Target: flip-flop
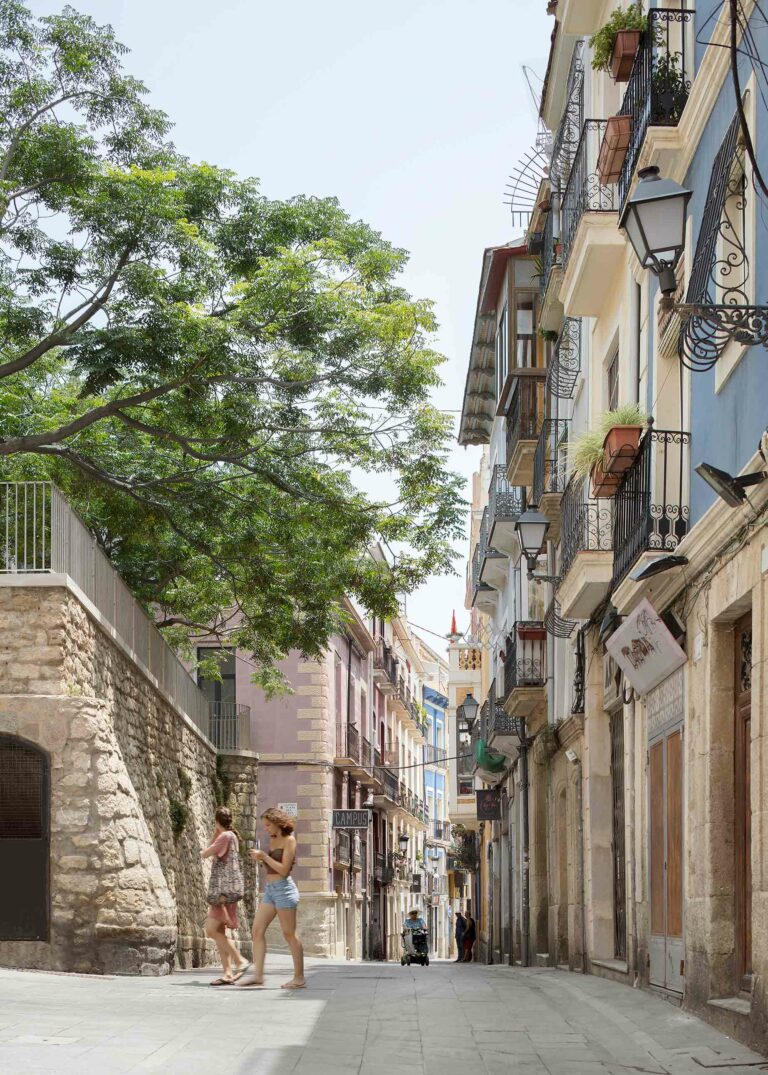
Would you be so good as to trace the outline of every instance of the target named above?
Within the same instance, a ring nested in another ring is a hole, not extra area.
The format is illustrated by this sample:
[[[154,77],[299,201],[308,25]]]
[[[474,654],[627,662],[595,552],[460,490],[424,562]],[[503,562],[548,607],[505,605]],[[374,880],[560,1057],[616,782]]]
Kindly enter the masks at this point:
[[[220,977],[211,981],[209,984],[215,987],[232,985],[234,980],[233,979]]]
[[[248,969],[251,964],[247,963],[242,966],[242,967],[231,979],[232,984],[233,984],[239,981]]]
[[[302,989],[306,988],[306,983],[296,984],[286,983],[281,986],[281,989],[289,990],[293,990]]]

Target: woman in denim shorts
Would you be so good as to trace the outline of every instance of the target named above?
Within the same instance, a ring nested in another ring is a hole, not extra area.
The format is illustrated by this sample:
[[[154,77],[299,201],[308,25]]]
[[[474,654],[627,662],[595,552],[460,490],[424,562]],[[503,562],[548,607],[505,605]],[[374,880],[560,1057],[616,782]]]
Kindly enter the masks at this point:
[[[282,986],[286,989],[305,988],[303,949],[296,932],[296,921],[299,893],[291,874],[296,858],[296,840],[293,834],[294,823],[291,817],[277,808],[270,808],[261,815],[269,842],[268,851],[250,850],[252,860],[259,862],[266,869],[266,882],[264,892],[253,923],[253,963],[248,966],[237,984],[241,986],[262,985],[264,980],[264,965],[266,950],[265,933],[276,914],[293,959],[294,975],[291,981]]]

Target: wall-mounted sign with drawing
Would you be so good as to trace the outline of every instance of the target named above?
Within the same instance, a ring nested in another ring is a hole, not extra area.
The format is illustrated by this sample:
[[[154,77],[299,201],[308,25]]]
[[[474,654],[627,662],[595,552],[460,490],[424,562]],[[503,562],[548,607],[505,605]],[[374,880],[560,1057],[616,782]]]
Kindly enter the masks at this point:
[[[687,658],[685,651],[680,647],[650,602],[645,598],[626,618],[624,622],[606,641],[606,650],[616,662],[638,695],[645,695],[686,662]]]
[[[291,817],[297,817],[298,813],[298,807],[297,803],[278,803],[278,808]]]

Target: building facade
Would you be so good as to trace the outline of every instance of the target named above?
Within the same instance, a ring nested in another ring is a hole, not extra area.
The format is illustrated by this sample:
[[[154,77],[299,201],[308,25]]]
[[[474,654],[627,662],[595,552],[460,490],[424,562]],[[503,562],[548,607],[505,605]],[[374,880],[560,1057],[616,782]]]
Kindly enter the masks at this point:
[[[469,595],[482,656],[480,714],[473,727],[475,782],[498,791],[498,818],[482,823],[479,893],[483,957],[504,962],[549,963],[659,990],[748,1044],[766,1046],[768,945],[761,912],[766,899],[764,719],[762,713],[766,536],[765,434],[768,404],[760,331],[728,332],[728,319],[748,318],[767,272],[760,181],[768,156],[759,56],[767,51],[766,26],[755,5],[745,0],[732,29],[730,5],[643,4],[647,21],[624,71],[594,70],[590,37],[605,25],[616,2],[559,0],[541,106],[543,173],[528,229],[509,244],[485,250],[461,424],[460,442],[485,446],[475,492]],[[649,165],[691,191],[674,303],[663,301],[657,278],[640,264],[619,222]],[[637,415],[590,470],[577,469],[590,437],[600,446],[619,412]],[[522,553],[513,523],[529,508],[548,522],[542,546]],[[458,675],[458,642],[451,651],[451,676]]]

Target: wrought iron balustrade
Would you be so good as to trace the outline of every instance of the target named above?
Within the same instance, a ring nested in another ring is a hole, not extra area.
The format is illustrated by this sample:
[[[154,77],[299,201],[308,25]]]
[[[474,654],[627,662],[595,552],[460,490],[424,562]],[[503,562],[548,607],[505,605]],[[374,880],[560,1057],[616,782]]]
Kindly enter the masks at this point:
[[[546,674],[546,633],[542,621],[518,621],[507,637],[504,652],[504,694],[506,699],[516,688],[544,686]]]
[[[618,207],[618,196],[615,185],[601,184],[597,171],[597,164],[600,148],[605,132],[607,120],[587,119],[584,123],[570,175],[563,195],[561,212],[562,260],[564,269],[574,245],[579,225],[584,215],[591,212],[615,212]]]
[[[496,464],[493,468],[489,491],[488,514],[488,525],[490,529],[496,520],[509,520],[516,521],[525,510],[525,490],[514,486],[508,481],[505,464]]]
[[[571,399],[581,370],[581,318],[566,318],[559,337],[554,346],[547,372],[546,388],[550,395],[561,399]]]
[[[571,478],[565,490],[560,504],[561,518],[561,548],[560,569],[561,577],[565,579],[579,552],[609,551],[613,550],[613,502],[609,499],[594,499],[589,496],[589,480],[584,478]]]
[[[632,119],[630,142],[618,182],[618,208],[623,209],[629,193],[636,166],[649,126],[677,126],[690,93],[694,72],[693,36],[695,12],[691,9],[652,8],[648,13],[648,28],[642,37],[619,113]]]
[[[360,733],[356,726],[349,723],[336,723],[336,757],[350,760],[355,763],[360,764],[361,760],[361,740]]]
[[[542,302],[546,294],[552,270],[559,260],[556,251],[555,223],[556,213],[552,208],[546,215],[542,243],[542,252],[540,256],[541,271],[540,280],[540,294]]]
[[[486,742],[489,734],[489,719],[490,711],[489,700],[487,697],[480,709],[479,716],[473,728],[473,734],[476,728],[479,730],[479,737]]]
[[[583,57],[584,41],[578,40],[574,47],[567,82],[565,104],[560,123],[554,137],[550,167],[550,178],[554,189],[562,190],[567,182],[579,142],[584,120],[584,70]]]
[[[390,771],[386,766],[375,770],[375,775],[384,788],[384,794],[391,802],[396,803],[398,799],[399,789],[399,783],[396,775]]]
[[[583,714],[585,710],[586,664],[586,647],[585,640],[587,628],[582,626],[577,633],[574,656],[575,660],[571,714]]]
[[[424,764],[441,766],[445,764],[447,757],[447,750],[428,743],[424,748]]]
[[[473,588],[476,592],[481,583],[480,576],[485,558],[489,549],[488,535],[489,531],[489,510],[487,506],[484,510],[478,535],[478,539],[473,556],[472,569],[472,576]]]
[[[372,745],[368,739],[364,737],[361,737],[361,761],[362,767],[368,770],[372,770],[373,758],[373,750]]]
[[[399,679],[399,663],[393,652],[392,647],[386,643],[383,638],[376,639],[376,648],[374,654],[374,668],[383,671],[387,676],[393,686],[397,686]]]
[[[386,869],[386,856],[382,853],[376,851],[374,858],[373,870],[374,880],[378,882],[383,882],[384,876]]]
[[[541,370],[517,377],[506,416],[506,459],[511,462],[519,442],[524,440],[537,441],[544,417],[545,405],[545,386],[546,370]]]
[[[504,736],[513,735],[519,737],[521,729],[519,718],[509,716],[505,711],[501,703],[497,702],[495,707],[492,724],[493,733]]]
[[[249,706],[233,702],[210,702],[210,712],[209,737],[214,746],[219,750],[224,752],[250,748],[250,715],[251,711]]]
[[[542,495],[563,492],[567,481],[567,442],[571,421],[564,419],[548,419],[543,422],[536,449],[534,464],[533,501],[539,505]]]
[[[643,552],[673,553],[689,529],[688,479],[690,434],[683,431],[658,430],[650,427],[644,434],[636,457],[624,476],[615,497],[613,536],[614,552],[613,589],[623,580]]]

